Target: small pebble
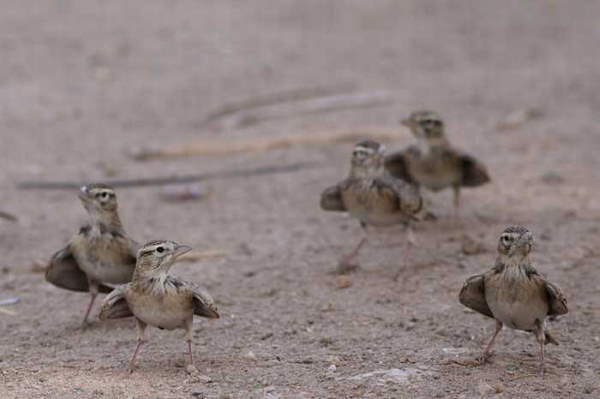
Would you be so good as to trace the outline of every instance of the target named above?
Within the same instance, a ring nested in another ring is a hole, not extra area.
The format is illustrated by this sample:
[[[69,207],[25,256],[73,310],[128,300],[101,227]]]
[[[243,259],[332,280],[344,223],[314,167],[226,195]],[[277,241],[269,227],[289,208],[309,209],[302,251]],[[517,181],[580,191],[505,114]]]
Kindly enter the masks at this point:
[[[341,275],[336,277],[336,287],[339,289],[344,289],[349,288],[352,284],[352,279],[350,276],[346,275]]]

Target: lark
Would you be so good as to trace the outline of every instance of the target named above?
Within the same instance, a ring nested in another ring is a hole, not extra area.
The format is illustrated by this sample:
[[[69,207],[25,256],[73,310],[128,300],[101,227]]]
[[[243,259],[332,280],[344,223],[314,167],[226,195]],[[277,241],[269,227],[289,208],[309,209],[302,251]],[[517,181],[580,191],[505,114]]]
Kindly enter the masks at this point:
[[[458,215],[460,204],[460,191],[462,187],[476,187],[489,182],[490,178],[486,167],[475,158],[452,147],[445,134],[443,121],[439,115],[432,111],[416,111],[411,114],[409,118],[400,122],[409,128],[417,140],[418,146],[411,146],[404,150],[392,153],[385,158],[385,167],[393,176],[426,188],[435,192],[451,187],[454,194],[454,203],[455,215]]]
[[[353,150],[349,175],[346,179],[335,185],[326,189],[321,196],[320,206],[323,210],[347,212],[353,217],[359,220],[361,227],[366,231],[368,226],[387,226],[397,224],[406,224],[410,230],[409,222],[421,211],[423,204],[418,188],[412,184],[390,176],[384,167],[385,149],[380,143],[370,140],[358,142]],[[339,262],[338,271],[343,272],[357,268],[352,262],[367,241],[366,234],[356,247]],[[408,229],[408,236],[411,237],[411,233]]]
[[[65,248],[61,249],[53,255],[45,273],[46,280],[58,287],[74,291],[89,292],[91,297],[83,321],[83,326],[87,324],[88,318],[98,293],[109,293],[112,289],[111,284],[122,284],[131,280],[135,266],[135,255],[139,245],[128,236],[124,230],[118,214],[117,197],[112,187],[104,184],[91,184],[81,187],[79,197],[89,216],[89,222],[81,228],[77,234],[73,236]]]
[[[501,234],[498,245],[498,256],[494,267],[486,273],[470,277],[465,283],[460,292],[459,299],[462,304],[484,315],[496,319],[496,329],[481,358],[483,363],[488,359],[495,340],[504,325],[514,329],[532,332],[540,346],[540,373],[544,374],[544,345],[551,343],[558,345],[558,341],[548,331],[545,324],[546,317],[567,314],[567,301],[559,288],[540,275],[531,263],[529,256],[533,243],[532,233],[526,228],[519,226],[510,226]]]
[[[192,324],[194,315],[215,319],[221,317],[211,296],[193,283],[187,282],[168,274],[170,269],[176,258],[192,250],[188,246],[180,245],[173,241],[153,241],[146,244],[138,251],[136,266],[132,281],[127,284],[119,286],[105,298],[99,316],[101,320],[128,317],[134,317],[137,325],[137,345],[129,366],[130,373],[134,370],[136,357],[141,346],[145,341],[145,330],[148,325],[167,330],[180,329],[185,329],[185,339],[188,345],[189,365],[193,367],[192,342]]]

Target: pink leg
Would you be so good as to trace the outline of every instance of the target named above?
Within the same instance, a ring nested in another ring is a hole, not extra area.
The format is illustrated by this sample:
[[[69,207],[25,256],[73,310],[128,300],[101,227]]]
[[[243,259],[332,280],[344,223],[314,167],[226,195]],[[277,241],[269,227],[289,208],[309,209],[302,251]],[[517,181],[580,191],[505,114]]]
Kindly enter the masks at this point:
[[[352,271],[358,268],[358,265],[354,264],[353,261],[359,253],[361,249],[367,241],[367,239],[365,236],[354,249],[353,251],[343,257],[340,261],[338,265],[338,272],[343,274],[344,273]]]
[[[96,298],[98,293],[98,287],[97,283],[93,281],[89,281],[89,291],[91,295],[91,299],[84,317],[82,324],[84,327],[88,325],[88,318]]]
[[[416,245],[416,241],[417,242],[410,225],[407,226],[407,227],[403,251],[402,256],[403,254],[404,260],[396,273],[393,277],[393,281],[398,281],[403,272],[407,266],[407,263],[410,255],[410,251],[412,247]]]
[[[185,338],[187,342],[188,346],[189,362],[189,364],[193,366],[193,357],[192,346],[193,324],[193,320],[191,317],[186,324],[186,331]]]
[[[540,346],[540,373],[542,377],[544,377],[545,371],[545,362],[544,355],[546,340],[545,327],[543,322],[537,321],[537,328],[535,331],[536,338]]]
[[[129,372],[132,373],[135,367],[135,361],[138,353],[142,345],[145,341],[145,332],[146,324],[140,320],[136,318],[137,332],[137,345],[131,360],[129,364]]]
[[[485,363],[491,354],[491,350],[497,336],[502,329],[504,325],[500,322],[496,320],[496,328],[494,333],[489,343],[484,351],[481,359],[481,363]]]

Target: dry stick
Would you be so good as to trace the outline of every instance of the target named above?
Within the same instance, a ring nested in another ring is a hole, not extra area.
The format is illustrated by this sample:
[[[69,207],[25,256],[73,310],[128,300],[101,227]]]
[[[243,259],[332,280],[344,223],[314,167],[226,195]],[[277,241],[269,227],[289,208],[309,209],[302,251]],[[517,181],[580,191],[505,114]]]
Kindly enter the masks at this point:
[[[7,212],[1,211],[0,212],[0,218],[1,218],[14,222],[18,221],[18,218],[14,215]]]
[[[142,160],[195,156],[219,156],[247,152],[261,152],[298,146],[313,147],[319,147],[347,142],[354,142],[366,138],[383,141],[395,139],[401,136],[401,129],[371,128],[344,130],[325,134],[321,133],[314,133],[281,138],[265,138],[217,140],[210,140],[196,141],[187,145],[169,148],[139,150],[132,154],[135,159]]]
[[[294,164],[279,166],[268,166],[252,169],[210,172],[202,174],[198,174],[179,176],[118,180],[105,180],[104,182],[114,187],[135,187],[159,185],[182,184],[220,178],[231,178],[293,172],[304,169],[318,166],[313,163],[296,163]],[[25,181],[17,184],[18,189],[70,189],[79,188],[85,184],[89,184],[89,181],[81,182],[53,182],[31,181]]]
[[[354,84],[349,83],[326,87],[319,87],[303,88],[262,95],[237,102],[226,104],[213,111],[208,113],[202,122],[206,124],[241,111],[281,103],[298,101],[318,97],[333,95],[351,91],[355,88]]]
[[[257,123],[261,121],[272,119],[280,119],[302,115],[337,111],[356,108],[365,108],[392,104],[395,100],[391,94],[379,91],[381,92],[360,93],[339,95],[313,99],[301,102],[286,104],[280,104],[251,111],[239,116],[236,125],[241,126]]]
[[[267,120],[280,119],[309,114],[331,112],[342,110],[357,108],[365,108],[392,104],[396,100],[389,92],[377,91],[375,92],[343,94],[306,100],[305,101],[282,104],[277,104],[270,106],[261,108],[243,113],[235,118],[235,126],[242,127],[254,124]]]

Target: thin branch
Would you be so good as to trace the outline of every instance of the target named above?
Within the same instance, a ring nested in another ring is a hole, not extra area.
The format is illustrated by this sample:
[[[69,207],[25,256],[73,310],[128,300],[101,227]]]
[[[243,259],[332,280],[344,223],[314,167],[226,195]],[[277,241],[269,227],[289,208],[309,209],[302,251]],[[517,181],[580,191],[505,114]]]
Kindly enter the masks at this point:
[[[365,108],[389,105],[393,103],[395,99],[390,93],[381,91],[372,92],[343,94],[310,99],[303,101],[279,104],[275,104],[267,107],[263,107],[250,111],[241,113],[233,119],[235,127],[244,127],[256,124],[262,121],[288,118],[293,117],[310,114],[332,112],[343,110],[359,108]]]
[[[234,114],[241,111],[282,103],[299,101],[319,97],[334,95],[352,91],[356,87],[352,84],[338,84],[338,85],[326,87],[315,87],[295,89],[253,97],[236,102],[225,104],[215,110],[208,113],[202,122],[206,124],[214,121]]]
[[[121,180],[104,180],[104,183],[108,184],[114,187],[135,187],[178,184],[182,184],[207,180],[212,179],[221,179],[245,177],[294,172],[302,169],[311,168],[317,166],[316,164],[302,163],[297,163],[293,164],[280,166],[268,166],[251,169],[212,172],[199,174],[152,178],[131,179]],[[63,182],[25,181],[17,184],[18,189],[51,189],[60,190],[75,189],[89,183],[89,181],[69,182],[70,181]]]
[[[248,152],[261,152],[298,146],[311,147],[320,147],[348,142],[355,142],[365,138],[384,141],[399,138],[402,133],[400,129],[378,128],[356,128],[358,129],[336,131],[323,133],[324,132],[307,133],[300,135],[281,138],[276,137],[244,139],[208,140],[199,141],[176,147],[155,149],[141,149],[131,154],[135,160],[145,160],[197,156],[220,156]]]
[[[14,215],[10,213],[2,211],[0,211],[0,218],[2,218],[8,220],[12,222],[17,222],[18,220],[18,218]]]

